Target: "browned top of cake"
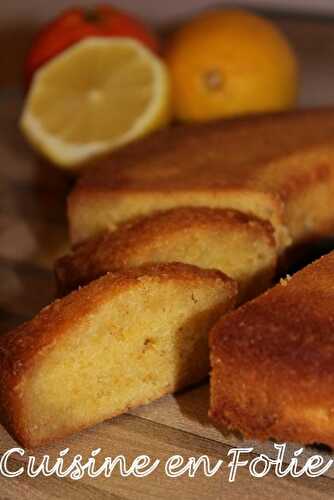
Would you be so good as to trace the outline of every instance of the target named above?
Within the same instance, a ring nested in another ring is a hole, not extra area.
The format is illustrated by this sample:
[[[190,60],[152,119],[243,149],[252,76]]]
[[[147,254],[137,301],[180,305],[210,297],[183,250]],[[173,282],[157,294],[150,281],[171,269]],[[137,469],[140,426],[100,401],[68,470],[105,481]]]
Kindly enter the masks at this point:
[[[246,370],[254,371],[255,367],[259,377],[270,379],[272,375],[283,384],[287,383],[291,388],[296,380],[311,385],[315,391],[320,390],[320,383],[328,388],[334,381],[334,251],[292,276],[284,280],[274,288],[225,317],[214,328],[211,335],[211,344],[214,352],[218,359],[232,359]]]
[[[325,168],[327,152],[333,153],[334,125],[334,108],[319,109],[288,112],[195,125],[175,126],[156,133],[121,150],[88,171],[79,181],[77,189],[85,191],[102,192],[129,190],[138,191],[154,190],[165,191],[171,189],[202,189],[211,191],[236,187],[264,189],[268,187],[281,194],[281,189],[285,187],[286,175],[276,164],[290,157],[308,154],[313,151],[317,152],[315,158],[311,158],[313,166]],[[297,162],[293,170],[289,170],[289,177],[297,176],[302,180],[297,170],[305,168]]]
[[[127,249],[131,251],[133,247],[142,246],[147,242],[151,243],[154,238],[167,238],[177,232],[191,228],[214,228],[221,229],[247,227],[251,228],[253,233],[258,234],[267,239],[269,246],[275,246],[274,230],[270,222],[262,220],[254,216],[230,209],[214,209],[206,207],[178,207],[170,210],[155,212],[151,215],[139,219],[133,223],[124,223],[117,231],[104,233],[75,246],[71,258],[77,260],[78,265],[86,265],[90,255],[94,254],[95,259],[104,262],[112,257],[113,259],[117,256],[125,258]],[[61,262],[67,259],[67,255],[59,260]]]
[[[270,247],[276,248],[273,226],[267,221],[261,220],[254,216],[250,216],[231,209],[213,209],[205,207],[178,207],[171,210],[156,212],[149,216],[141,218],[133,224],[123,224],[117,231],[105,233],[76,246],[72,253],[61,258],[57,261],[55,269],[61,293],[66,292],[99,276],[107,271],[129,267],[129,258],[147,247],[161,249],[176,245],[175,234],[185,236],[189,230],[203,238],[203,230],[222,232],[229,238],[232,231],[244,231],[255,241],[259,239]]]
[[[148,282],[152,280],[164,281],[175,280],[190,283],[212,280],[212,282],[220,281],[226,285],[226,290],[232,300],[237,294],[237,284],[221,272],[213,270],[206,270],[182,263],[172,263],[170,264],[154,264],[140,267],[118,273],[110,273],[59,300],[46,307],[33,319],[21,325],[15,329],[1,336],[0,341],[0,360],[2,367],[0,375],[15,378],[28,367],[36,355],[49,346],[53,339],[61,335],[71,325],[79,325],[83,318],[86,322],[87,315],[95,310],[98,305],[109,302],[111,298],[123,290],[132,286],[135,282],[144,280]],[[2,379],[0,384],[2,388],[7,386]]]

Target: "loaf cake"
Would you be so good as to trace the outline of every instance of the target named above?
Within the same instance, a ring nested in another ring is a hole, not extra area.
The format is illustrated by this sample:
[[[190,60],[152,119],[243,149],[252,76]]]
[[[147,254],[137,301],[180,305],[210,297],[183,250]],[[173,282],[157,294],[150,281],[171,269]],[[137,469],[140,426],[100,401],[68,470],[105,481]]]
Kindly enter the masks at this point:
[[[210,334],[212,372],[211,377],[211,416],[218,425],[240,431],[248,438],[264,439],[272,438],[280,442],[291,441],[307,444],[322,443],[334,448],[334,251],[279,284],[261,296],[246,304],[219,321]]]
[[[174,126],[126,147],[94,167],[81,177],[69,197],[68,210],[72,243],[78,243],[107,229],[115,230],[120,224],[158,210],[165,210],[179,206],[207,206],[213,208],[231,208],[255,215],[272,223],[282,253],[290,243],[296,245],[328,235],[334,226],[334,210],[330,210],[334,202],[334,108],[279,113],[197,125]]]
[[[217,319],[233,306],[237,291],[236,283],[218,271],[210,271],[183,264],[158,264],[121,273],[110,273],[46,307],[35,318],[0,338],[0,393],[1,417],[10,432],[24,447],[33,447],[67,435],[124,412],[129,408],[149,402],[163,395],[197,382],[207,375],[209,362],[207,333]]]
[[[72,253],[61,258],[56,264],[56,274],[59,291],[63,294],[85,284],[109,271],[119,270],[155,262],[183,262],[205,268],[219,269],[237,281],[239,285],[239,302],[243,301],[260,293],[271,285],[276,268],[277,250],[272,225],[268,222],[233,210],[223,209],[212,209],[204,207],[182,207],[163,212],[157,212],[140,220],[132,225],[126,225],[113,232],[107,232],[79,245]]]

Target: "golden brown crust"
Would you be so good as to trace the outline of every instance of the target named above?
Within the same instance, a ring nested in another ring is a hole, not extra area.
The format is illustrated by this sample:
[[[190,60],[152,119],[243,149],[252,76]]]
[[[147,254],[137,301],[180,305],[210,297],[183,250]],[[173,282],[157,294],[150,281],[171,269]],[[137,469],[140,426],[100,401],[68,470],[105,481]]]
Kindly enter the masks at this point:
[[[334,134],[334,108],[320,108],[261,115],[237,119],[190,125],[176,126],[160,131],[145,139],[134,143],[115,153],[92,168],[79,179],[78,188],[89,191],[132,190],[136,191],[158,189],[163,191],[173,189],[184,189],[185,185],[189,188],[218,190],[223,187],[237,187],[247,185],[252,186],[252,179],[256,182],[257,173],[267,164],[274,160],[302,151],[308,151],[312,146],[325,145],[331,146]]]
[[[34,366],[40,356],[44,356],[48,349],[67,331],[71,330],[71,325],[78,325],[101,304],[107,303],[122,290],[132,286],[135,282],[143,280],[157,280],[161,281],[176,280],[190,282],[205,280],[225,282],[227,296],[230,295],[231,305],[237,293],[237,286],[234,281],[218,271],[200,269],[194,266],[178,263],[144,266],[119,273],[110,273],[82,288],[74,292],[44,308],[34,319],[1,336],[0,341],[0,396],[1,418],[4,424],[19,442],[25,443],[27,439],[27,434],[24,427],[25,423],[21,415],[20,397],[20,382]]]
[[[313,236],[326,234],[333,229],[334,221],[326,209],[317,207],[316,199],[322,196],[325,204],[334,196],[334,108],[324,108],[263,115],[198,125],[174,126],[128,146],[84,173],[69,197],[68,206],[72,242],[78,242],[106,228],[115,229],[119,222],[143,214],[147,207],[162,209],[188,204],[236,208],[270,220],[279,234],[285,219],[294,244]],[[298,215],[298,205],[302,205],[305,195],[309,197],[304,209],[311,223],[305,225]],[[98,212],[107,210],[111,213],[95,226],[87,222],[87,217],[95,218]],[[283,235],[277,234],[284,248],[289,240]],[[327,191],[317,192],[316,186],[326,186]],[[132,203],[132,214],[127,210]]]
[[[269,248],[276,248],[273,228],[270,223],[234,210],[222,209],[212,209],[205,207],[181,207],[161,212],[155,212],[152,216],[143,217],[133,224],[126,224],[114,232],[107,232],[91,239],[76,247],[72,253],[61,258],[57,261],[55,269],[59,291],[63,294],[79,286],[85,284],[109,271],[127,268],[131,257],[147,247],[152,249],[157,248],[161,250],[173,236],[185,231],[196,231],[203,229],[222,232],[228,238],[232,230],[247,231],[255,240],[259,239],[267,244]],[[273,262],[272,271],[274,272],[275,262]]]
[[[283,441],[290,440],[306,443],[322,442],[334,447],[334,398],[332,389],[334,382],[334,287],[334,253],[330,253],[256,299],[230,314],[216,325],[210,336],[211,348],[212,378],[211,414],[215,421],[223,425],[239,430],[249,437],[264,439],[272,437]]]

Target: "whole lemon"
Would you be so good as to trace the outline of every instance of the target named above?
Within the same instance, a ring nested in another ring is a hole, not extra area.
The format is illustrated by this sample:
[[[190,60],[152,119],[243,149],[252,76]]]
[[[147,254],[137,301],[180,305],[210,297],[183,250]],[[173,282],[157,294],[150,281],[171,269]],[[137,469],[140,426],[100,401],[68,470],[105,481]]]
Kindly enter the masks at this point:
[[[171,73],[174,114],[177,118],[184,121],[204,121],[221,117],[276,110],[281,110],[294,106],[298,92],[298,65],[296,57],[286,38],[272,22],[259,16],[243,10],[226,9],[206,12],[196,17],[173,34],[167,42],[165,57]]]

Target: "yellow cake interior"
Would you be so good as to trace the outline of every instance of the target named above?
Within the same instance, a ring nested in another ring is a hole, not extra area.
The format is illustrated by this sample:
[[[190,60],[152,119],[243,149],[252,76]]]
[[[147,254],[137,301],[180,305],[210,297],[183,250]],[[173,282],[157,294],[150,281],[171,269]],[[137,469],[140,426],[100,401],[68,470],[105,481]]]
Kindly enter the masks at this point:
[[[21,393],[22,415],[32,443],[37,444],[53,437],[62,436],[111,417],[137,405],[146,403],[167,393],[203,379],[208,374],[208,331],[225,309],[231,305],[231,289],[227,290],[224,282],[212,280],[185,283],[179,280],[172,280],[162,283],[157,280],[142,279],[132,286],[120,292],[109,301],[97,305],[93,313],[85,315],[56,341],[36,356],[33,369],[27,374],[16,389]]]

